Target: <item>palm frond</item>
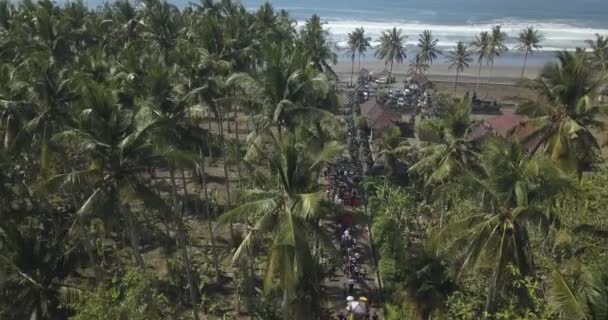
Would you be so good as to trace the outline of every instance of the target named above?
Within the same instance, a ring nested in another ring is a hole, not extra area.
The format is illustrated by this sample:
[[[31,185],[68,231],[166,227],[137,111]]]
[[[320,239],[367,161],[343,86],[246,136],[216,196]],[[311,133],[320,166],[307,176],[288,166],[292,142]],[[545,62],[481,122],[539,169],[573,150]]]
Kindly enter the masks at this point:
[[[219,217],[217,221],[221,224],[225,224],[245,217],[257,214],[268,214],[273,211],[276,210],[277,204],[274,198],[265,198],[245,203],[223,214]]]
[[[586,308],[584,302],[580,301],[575,291],[557,270],[553,270],[551,274],[551,286],[548,294],[549,308],[569,319],[576,320],[582,320],[587,319],[586,312]]]

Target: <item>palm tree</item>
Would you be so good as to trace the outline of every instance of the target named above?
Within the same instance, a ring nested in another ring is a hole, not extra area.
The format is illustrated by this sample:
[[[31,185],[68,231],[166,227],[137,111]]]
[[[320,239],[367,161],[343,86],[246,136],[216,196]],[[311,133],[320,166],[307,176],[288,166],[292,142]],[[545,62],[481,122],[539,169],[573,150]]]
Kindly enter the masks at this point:
[[[424,30],[419,36],[418,42],[419,52],[418,54],[422,57],[422,61],[432,66],[433,61],[437,56],[441,54],[441,51],[436,48],[438,42],[438,38],[433,38],[432,32],[429,30]]]
[[[539,154],[528,156],[520,144],[508,142],[504,138],[492,137],[485,141],[479,161],[480,169],[473,172],[466,171],[464,179],[479,197],[480,205],[479,212],[449,226],[442,231],[439,238],[446,239],[452,244],[447,247],[458,250],[461,263],[458,278],[465,272],[473,270],[482,265],[490,267],[491,274],[486,303],[486,310],[492,311],[497,294],[509,281],[508,265],[513,265],[521,276],[530,276],[534,271],[532,257],[527,228],[530,223],[539,223],[546,226],[547,220],[544,207],[558,194],[572,188],[572,181],[548,158]],[[516,289],[521,304],[527,303],[527,291]]]
[[[359,44],[360,38],[358,34],[358,30],[355,30],[355,31],[348,34],[349,39],[348,40],[348,46],[347,53],[351,58],[351,85],[353,85],[354,67],[355,58],[360,46]]]
[[[412,74],[413,75],[421,75],[425,74],[428,69],[430,68],[429,63],[425,62],[425,58],[419,54],[417,54],[413,60],[410,60],[410,67],[408,71],[408,73]]]
[[[476,155],[472,143],[467,137],[469,133],[474,126],[473,122],[470,118],[470,108],[467,102],[450,105],[448,110],[442,118],[427,119],[417,122],[416,127],[416,131],[417,139],[421,142],[422,146],[419,151],[421,155],[421,159],[409,168],[410,172],[416,173],[422,175],[425,179],[425,185],[429,186],[437,184],[444,183],[460,174],[463,170],[473,167],[476,160]]]
[[[470,52],[465,44],[461,41],[459,41],[455,49],[451,51],[448,55],[448,60],[450,63],[448,69],[456,68],[456,77],[454,87],[455,91],[458,83],[459,75],[460,71],[461,73],[465,68],[469,68],[469,63],[472,62],[472,57],[471,59],[472,52]]]
[[[170,59],[177,45],[178,33],[182,26],[178,14],[178,8],[170,4],[165,0],[159,1],[151,1],[147,2],[146,9],[144,13],[144,22],[147,28],[145,34],[150,41],[153,49],[159,53],[163,58],[164,63],[168,65],[171,63]]]
[[[129,235],[133,256],[138,265],[143,268],[144,262],[139,247],[139,238],[135,219],[126,201],[133,198],[143,200],[150,206],[164,204],[145,184],[142,177],[150,162],[163,158],[146,139],[146,135],[158,125],[156,121],[138,114],[119,104],[107,89],[98,85],[88,84],[90,99],[97,103],[89,104],[90,108],[82,111],[79,125],[75,128],[58,133],[53,136],[53,142],[65,147],[71,152],[68,154],[76,158],[87,157],[94,159],[89,166],[82,169],[54,176],[48,181],[51,185],[58,182],[91,181],[95,187],[77,212],[82,215],[91,213],[100,208],[100,204],[107,203],[116,215],[125,221]],[[101,219],[108,221],[114,216],[106,216]]]
[[[337,56],[334,52],[334,47],[327,39],[329,34],[327,30],[325,30],[319,16],[314,13],[311,18],[307,19],[304,27],[301,32],[301,44],[303,48],[303,54],[312,65],[319,71],[324,72],[333,77],[337,77],[330,64],[337,64]]]
[[[504,52],[508,50],[504,43],[505,43],[507,36],[505,32],[501,31],[501,27],[500,25],[492,27],[492,31],[490,37],[490,44],[488,48],[488,54],[487,58],[490,65],[490,77],[488,81],[491,81],[493,71],[494,59],[499,56]]]
[[[580,172],[587,169],[593,160],[594,152],[599,150],[599,145],[590,128],[596,126],[602,126],[602,122],[598,118],[599,109],[594,98],[601,85],[601,80],[597,75],[597,70],[588,64],[588,55],[580,49],[573,53],[564,51],[557,54],[558,62],[547,65],[536,80],[532,81],[529,86],[543,96],[546,102],[540,106],[536,103],[531,103],[521,106],[517,112],[533,118],[526,124],[534,130],[526,137],[526,141],[534,141],[533,152],[541,149],[548,154],[561,165],[564,170],[572,172]]]
[[[479,65],[477,81],[476,86],[476,91],[480,90],[479,89],[479,84],[482,65],[484,59],[489,59],[489,51],[491,39],[489,33],[484,31],[475,37],[475,40],[471,44],[477,54],[478,58],[478,65]]]
[[[357,54],[358,52],[358,58],[359,70],[361,70],[361,58],[362,54],[364,56],[368,48],[371,48],[371,37],[366,37],[364,28],[356,28],[355,32],[357,35],[358,39],[357,44],[358,42]]]
[[[380,149],[378,156],[383,159],[384,165],[385,185],[388,185],[388,181],[395,176],[399,159],[402,155],[408,151],[410,147],[408,144],[406,139],[401,136],[401,131],[397,128],[393,128],[386,132],[385,132],[382,138]]]
[[[543,36],[536,30],[531,26],[522,30],[518,35],[518,41],[519,43],[516,48],[521,51],[524,51],[525,53],[524,61],[521,75],[521,79],[523,79],[527,61],[528,55],[533,53],[533,51],[542,48],[542,46],[538,44],[543,40]]]
[[[379,40],[380,44],[377,49],[375,54],[379,59],[386,60],[385,65],[390,62],[390,66],[389,77],[392,77],[393,62],[402,63],[406,57],[405,40],[407,37],[404,35],[402,35],[402,30],[395,27],[392,28],[383,32]]]
[[[279,135],[284,128],[293,131],[300,127],[312,125],[311,118],[326,118],[331,115],[326,110],[332,106],[330,102],[336,94],[329,88],[329,82],[325,74],[318,74],[310,68],[301,69],[302,63],[306,59],[299,51],[292,48],[288,48],[281,44],[275,44],[263,48],[266,66],[262,71],[254,75],[243,73],[236,73],[227,78],[227,85],[242,93],[247,102],[260,106],[263,111],[259,114],[257,120],[261,128],[267,128],[272,125],[278,127]],[[308,118],[308,121],[299,121],[304,118]]]
[[[257,242],[267,237],[270,241],[268,264],[265,273],[264,287],[270,290],[276,278],[278,287],[283,290],[283,319],[293,319],[289,306],[298,287],[306,277],[316,278],[313,256],[310,249],[313,239],[323,238],[323,232],[318,222],[323,213],[321,209],[324,196],[317,183],[321,168],[326,162],[341,154],[343,148],[335,142],[326,143],[322,151],[314,154],[309,151],[309,142],[298,142],[292,133],[278,138],[269,133],[266,142],[254,145],[258,152],[254,155],[269,169],[268,177],[273,183],[266,186],[265,190],[257,189],[243,191],[240,199],[241,205],[222,215],[219,221],[225,222],[248,218],[255,221],[235,253],[234,262],[252,253],[251,247]],[[263,149],[265,144],[270,150]]]
[[[593,59],[595,64],[599,67],[602,72],[601,76],[605,77],[608,70],[608,37],[602,36],[596,33],[596,37],[595,41],[590,40],[586,40],[586,42],[592,50]]]
[[[24,143],[20,141],[22,137],[32,137],[40,151],[40,174],[46,178],[51,171],[51,146],[49,142],[52,135],[63,130],[74,123],[71,111],[73,107],[70,103],[76,99],[76,93],[73,87],[74,78],[66,78],[66,69],[60,67],[54,59],[45,53],[35,55],[13,70],[11,97],[17,100],[3,100],[4,106],[9,112],[13,111],[24,114],[20,117],[23,121],[13,143],[13,147],[24,148]]]

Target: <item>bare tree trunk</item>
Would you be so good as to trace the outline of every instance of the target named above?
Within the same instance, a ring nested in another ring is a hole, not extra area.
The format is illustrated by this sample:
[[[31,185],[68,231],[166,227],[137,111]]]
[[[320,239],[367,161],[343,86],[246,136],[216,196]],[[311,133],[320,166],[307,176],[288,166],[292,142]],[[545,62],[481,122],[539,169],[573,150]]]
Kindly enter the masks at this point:
[[[351,86],[353,85],[354,69],[354,54],[352,57],[351,75]]]
[[[175,179],[174,169],[171,167],[170,174],[174,206],[173,210],[177,228],[178,245],[180,249],[185,271],[189,284],[189,293],[193,309],[192,311],[194,320],[199,320],[198,307],[198,285],[192,273],[192,266],[189,254],[187,248],[187,244],[186,229],[183,221],[184,205],[182,202],[182,209],[178,209],[177,186]],[[188,195],[186,180],[184,170],[185,169],[181,168],[181,173],[184,191],[184,198],[187,199]]]
[[[223,158],[224,156],[223,167],[224,175],[226,187],[226,211],[231,207],[231,201],[230,182],[228,172],[227,158],[226,154],[224,137],[223,126],[222,121],[223,123],[223,114],[220,110],[219,115],[219,125],[220,143],[220,147]],[[235,241],[234,226],[233,222],[230,222],[230,229],[231,241],[233,245]]]
[[[289,298],[287,289],[283,289],[283,299],[282,306],[283,320],[290,320],[289,303]]]
[[[123,211],[124,216],[125,216],[128,227],[129,236],[134,257],[135,260],[139,268],[143,270],[145,266],[143,257],[139,248],[139,236],[136,229],[131,211],[129,207],[123,208],[122,203],[118,203],[119,210]]]
[[[199,152],[201,159],[200,172],[201,182],[203,186],[206,216],[207,221],[207,225],[209,232],[211,243],[211,251],[216,280],[218,281],[220,274],[217,251],[213,230],[212,221],[211,209],[210,207],[208,194],[205,167],[205,162],[201,149]]]
[[[475,91],[476,93],[480,91],[479,90],[480,77],[482,65],[482,61],[479,61],[478,76],[477,78],[476,89]]]
[[[240,151],[239,128],[238,114],[237,112],[238,108],[235,106],[234,114],[235,120],[235,130],[236,148],[237,154],[240,158]],[[242,188],[242,175],[240,163],[239,159],[238,158],[236,164],[237,170],[237,174],[239,182],[239,188]]]
[[[457,72],[455,81],[454,86],[454,92],[456,92],[458,82],[459,76],[459,70],[457,67]]]
[[[529,53],[528,50],[526,50],[525,55],[522,71],[521,76],[522,81],[523,79],[526,67],[528,54]]]
[[[82,238],[81,242],[91,263],[93,267],[96,283],[97,284],[101,283],[103,276],[103,270],[98,262],[93,249],[94,246],[81,215],[77,215],[77,224],[78,228],[81,233]],[[71,199],[75,208],[78,209],[78,201],[75,196],[71,196]],[[74,190],[72,195],[76,194]]]

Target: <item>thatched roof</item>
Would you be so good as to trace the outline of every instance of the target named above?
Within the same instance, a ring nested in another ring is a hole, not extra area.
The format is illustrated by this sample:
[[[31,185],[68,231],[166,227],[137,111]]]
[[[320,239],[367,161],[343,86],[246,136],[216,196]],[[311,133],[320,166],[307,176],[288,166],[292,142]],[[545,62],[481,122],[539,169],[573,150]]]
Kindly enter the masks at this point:
[[[396,123],[401,120],[401,114],[394,112],[385,110],[382,105],[373,100],[369,100],[360,106],[361,114],[367,118],[367,124],[370,129],[381,130],[392,127],[395,127]]]
[[[377,74],[375,75],[378,77],[387,77],[391,74],[390,73],[385,67],[385,69]]]
[[[474,140],[478,140],[489,134],[497,135],[506,138],[514,140],[512,141],[523,142],[533,131],[533,127],[527,123],[529,119],[528,117],[510,112],[499,116],[488,117],[473,129],[469,135],[469,139]],[[526,142],[525,145],[526,149],[531,150],[539,141],[539,137]]]
[[[424,74],[417,73],[410,75],[407,79],[410,83],[414,83],[419,85],[419,87],[423,88],[428,86],[432,84]]]
[[[365,68],[361,68],[363,69],[360,69],[359,74],[361,76],[369,76],[370,72],[370,71]]]

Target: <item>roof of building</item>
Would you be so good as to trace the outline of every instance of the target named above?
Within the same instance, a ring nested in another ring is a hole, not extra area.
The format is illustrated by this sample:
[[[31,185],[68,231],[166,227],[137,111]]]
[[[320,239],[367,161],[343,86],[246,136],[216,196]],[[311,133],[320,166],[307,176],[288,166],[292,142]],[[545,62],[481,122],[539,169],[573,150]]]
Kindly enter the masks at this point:
[[[385,69],[380,72],[377,74],[375,75],[379,77],[388,76],[391,74],[390,71],[385,68]]]
[[[361,68],[359,72],[360,75],[369,75],[370,73],[370,71],[369,70],[365,68]]]
[[[477,140],[488,134],[493,134],[518,141],[522,141],[532,133],[533,128],[528,123],[529,118],[523,115],[516,114],[512,112],[497,116],[489,117],[482,121],[481,124],[473,129],[469,136],[471,140]],[[541,137],[538,137],[526,142],[526,149],[532,149],[538,142]]]
[[[400,113],[385,110],[383,106],[373,99],[364,103],[360,106],[361,114],[367,118],[367,124],[370,129],[381,130],[386,129],[384,128],[394,127],[396,122],[400,121],[401,117]]]

